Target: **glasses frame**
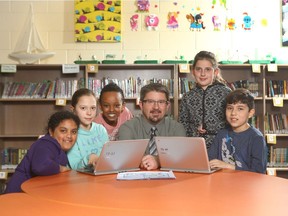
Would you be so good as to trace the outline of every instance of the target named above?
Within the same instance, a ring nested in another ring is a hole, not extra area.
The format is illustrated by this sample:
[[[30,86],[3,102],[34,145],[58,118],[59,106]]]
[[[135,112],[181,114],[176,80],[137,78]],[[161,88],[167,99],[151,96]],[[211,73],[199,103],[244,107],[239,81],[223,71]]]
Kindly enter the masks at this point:
[[[141,100],[143,101],[141,102],[151,106],[153,105],[154,107],[157,103],[158,106],[164,106],[169,104],[170,102],[166,100],[158,100],[158,101],[150,99]]]

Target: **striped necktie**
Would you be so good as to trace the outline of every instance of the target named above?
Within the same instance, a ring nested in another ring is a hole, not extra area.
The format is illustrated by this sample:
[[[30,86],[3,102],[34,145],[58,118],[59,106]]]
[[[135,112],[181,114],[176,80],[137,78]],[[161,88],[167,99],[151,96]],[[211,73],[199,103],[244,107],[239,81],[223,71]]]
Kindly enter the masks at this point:
[[[151,133],[149,143],[149,154],[152,155],[158,155],[157,149],[156,147],[155,138],[154,138],[156,135],[157,128],[156,127],[152,127],[151,129]]]

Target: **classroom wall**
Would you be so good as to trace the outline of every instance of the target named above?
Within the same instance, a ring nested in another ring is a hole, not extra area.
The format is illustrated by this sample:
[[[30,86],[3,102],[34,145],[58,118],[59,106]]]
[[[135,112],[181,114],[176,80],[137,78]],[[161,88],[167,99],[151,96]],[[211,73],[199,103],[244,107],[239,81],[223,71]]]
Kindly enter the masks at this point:
[[[122,0],[122,41],[118,43],[74,43],[74,0],[34,0],[30,1],[24,0],[0,0],[0,64],[13,64],[18,62],[7,57],[12,52],[19,37],[29,11],[29,4],[33,3],[35,18],[35,23],[45,47],[56,53],[53,57],[39,61],[43,64],[62,64],[73,63],[80,54],[83,60],[91,60],[93,55],[99,60],[105,59],[107,54],[116,55],[115,59],[125,58],[128,64],[137,59],[146,59],[169,60],[182,57],[187,60],[191,60],[197,52],[204,49],[214,52],[219,60],[233,60],[264,59],[268,55],[282,59],[288,54],[287,48],[283,48],[281,44],[281,0],[243,0],[239,1],[233,0],[226,0],[227,8],[220,4],[222,0],[157,0],[150,0],[150,8],[149,13],[137,13],[136,0]],[[237,28],[231,31],[226,28],[223,22],[221,31],[214,31],[211,17],[216,14],[224,20],[229,17],[234,17],[237,22]],[[199,32],[190,30],[186,14],[204,12],[203,19],[206,29]],[[160,20],[158,31],[148,31],[144,23],[144,18],[149,14],[156,14]],[[177,19],[179,26],[176,30],[167,29],[167,12],[178,12]],[[248,13],[254,21],[251,31],[245,31],[241,26],[244,11]],[[138,14],[138,30],[132,32],[129,21],[133,14]]]

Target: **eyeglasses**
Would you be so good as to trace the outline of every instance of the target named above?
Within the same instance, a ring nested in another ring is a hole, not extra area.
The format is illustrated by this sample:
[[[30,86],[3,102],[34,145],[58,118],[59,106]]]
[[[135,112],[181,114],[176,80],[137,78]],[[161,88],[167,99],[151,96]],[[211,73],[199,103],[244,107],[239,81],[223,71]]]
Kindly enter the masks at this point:
[[[168,104],[170,102],[165,100],[154,101],[156,100],[146,99],[148,100],[143,100],[142,102],[147,104],[148,105],[153,106],[151,105],[156,105],[157,104],[159,106],[164,106]]]
[[[201,73],[204,71],[206,73],[213,72],[215,69],[212,67],[207,67],[203,68],[199,67],[195,67],[195,71]]]

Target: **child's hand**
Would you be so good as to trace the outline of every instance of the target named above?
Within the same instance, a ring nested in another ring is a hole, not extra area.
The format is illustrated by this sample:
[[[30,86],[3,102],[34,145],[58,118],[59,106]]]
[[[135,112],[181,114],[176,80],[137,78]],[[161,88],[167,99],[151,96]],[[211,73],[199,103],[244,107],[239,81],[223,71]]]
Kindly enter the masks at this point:
[[[220,160],[216,159],[212,159],[214,160],[209,161],[209,164],[212,169],[215,168],[222,168],[231,169],[235,170],[235,166],[224,162]]]
[[[205,134],[206,132],[206,131],[204,128],[203,129],[201,124],[198,128],[198,133],[201,134]]]
[[[93,154],[90,154],[88,162],[88,164],[92,164],[94,167],[96,165],[98,158],[98,156],[97,155],[92,153]]]
[[[60,168],[60,173],[63,172],[69,171],[71,169],[69,167],[60,165],[59,164]]]

